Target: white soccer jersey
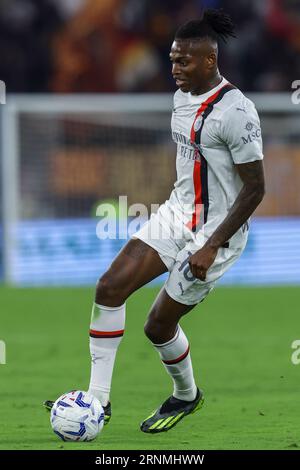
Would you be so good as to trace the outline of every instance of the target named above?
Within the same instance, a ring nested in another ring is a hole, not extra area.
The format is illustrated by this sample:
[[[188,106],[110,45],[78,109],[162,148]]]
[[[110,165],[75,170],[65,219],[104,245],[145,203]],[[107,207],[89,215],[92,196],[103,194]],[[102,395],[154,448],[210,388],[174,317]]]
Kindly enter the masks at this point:
[[[172,136],[177,145],[177,155],[176,159],[177,179],[169,199],[166,203],[168,207],[182,218],[183,213],[186,227],[194,233],[203,232],[205,239],[211,235],[225,218],[237,197],[242,187],[242,182],[234,165],[263,159],[260,123],[254,104],[248,99],[236,88],[223,78],[222,82],[215,88],[204,94],[196,96],[178,90],[174,96],[174,107],[172,117]],[[230,240],[231,245],[239,246],[243,241],[243,229]]]
[[[241,189],[243,184],[234,165],[263,159],[260,124],[256,110],[252,102],[224,79],[217,87],[205,94],[196,96],[178,90],[174,97],[174,108],[172,118],[172,136],[177,145],[177,180],[170,197],[133,237],[140,239],[156,250],[170,273],[164,287],[170,298],[187,305],[194,305],[202,301],[212,289],[217,281],[236,261],[242,253],[247,241],[248,231],[242,226],[224,246],[220,248],[214,261],[207,272],[205,282],[193,277],[189,267],[190,256],[198,251],[226,217]]]

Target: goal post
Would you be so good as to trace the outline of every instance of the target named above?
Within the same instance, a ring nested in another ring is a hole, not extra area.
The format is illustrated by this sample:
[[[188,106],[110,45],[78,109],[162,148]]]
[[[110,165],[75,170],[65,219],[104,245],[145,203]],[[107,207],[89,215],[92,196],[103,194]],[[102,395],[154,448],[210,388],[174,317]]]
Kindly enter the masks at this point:
[[[13,285],[90,284],[94,282],[120,248],[124,240],[98,240],[96,234],[96,208],[99,203],[108,201],[116,207],[119,195],[127,195],[129,204],[142,203],[149,207],[163,202],[168,196],[175,180],[175,145],[171,140],[170,126],[172,106],[172,95],[168,94],[128,95],[8,95],[5,105],[1,106],[1,133],[2,253],[4,281]],[[300,249],[296,234],[299,229],[300,202],[295,195],[295,186],[300,175],[300,105],[293,105],[290,94],[247,94],[254,101],[261,117],[264,137],[268,184],[268,194],[257,212],[259,216],[273,216],[277,219],[260,219],[258,226],[259,233],[272,233],[279,241],[279,231],[286,227],[295,253],[294,264],[291,256],[288,273],[272,275],[274,260],[268,250],[267,235],[257,237],[270,258],[261,260],[269,269],[261,267],[261,278],[241,267],[227,276],[228,283],[281,282],[283,278],[291,283],[300,278],[300,268],[295,267],[300,258]],[[283,251],[283,244],[278,241],[276,247]],[[267,226],[269,222],[273,223],[271,232]],[[277,217],[285,217],[279,225]],[[249,256],[253,247],[250,243]]]

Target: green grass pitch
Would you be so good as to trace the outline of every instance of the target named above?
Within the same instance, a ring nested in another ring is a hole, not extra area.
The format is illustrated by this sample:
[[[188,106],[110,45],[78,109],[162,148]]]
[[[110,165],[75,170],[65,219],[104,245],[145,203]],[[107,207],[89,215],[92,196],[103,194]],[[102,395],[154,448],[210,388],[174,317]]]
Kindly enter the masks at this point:
[[[216,288],[206,301],[186,316],[181,323],[190,341],[196,381],[205,392],[206,401],[201,411],[186,418],[170,431],[156,435],[143,434],[139,429],[139,423],[153,411],[172,391],[171,383],[154,351],[142,331],[147,312],[158,291],[153,288],[144,288],[131,297],[127,304],[126,333],[119,349],[114,373],[112,393],[113,415],[110,423],[93,443],[63,443],[50,429],[49,416],[42,406],[43,399],[57,399],[60,394],[73,388],[86,390],[88,383],[90,365],[88,343],[88,331],[94,289],[16,289],[1,287],[0,292],[0,339],[5,341],[7,349],[7,365],[0,365],[0,410],[1,430],[0,449],[90,449],[102,451],[112,449],[169,449],[300,449],[299,416],[299,391],[300,367],[291,363],[291,341],[300,339],[299,318],[300,291],[295,287],[253,288]]]

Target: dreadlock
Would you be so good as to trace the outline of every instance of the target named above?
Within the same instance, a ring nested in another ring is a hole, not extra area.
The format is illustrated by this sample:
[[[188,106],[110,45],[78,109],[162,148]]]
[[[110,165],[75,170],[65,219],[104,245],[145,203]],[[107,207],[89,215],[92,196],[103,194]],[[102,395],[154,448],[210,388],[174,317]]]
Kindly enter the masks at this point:
[[[230,16],[221,9],[206,9],[203,14],[201,20],[192,20],[179,27],[175,34],[175,39],[199,39],[207,37],[217,41],[221,38],[225,43],[228,37],[236,37],[234,30],[235,30],[235,26]]]

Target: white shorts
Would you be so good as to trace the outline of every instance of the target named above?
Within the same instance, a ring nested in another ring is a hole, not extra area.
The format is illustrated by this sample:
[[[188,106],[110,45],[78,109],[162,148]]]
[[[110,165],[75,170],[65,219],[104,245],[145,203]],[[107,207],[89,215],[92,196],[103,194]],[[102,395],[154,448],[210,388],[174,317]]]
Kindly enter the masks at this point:
[[[213,264],[207,272],[206,281],[202,281],[194,277],[190,270],[188,262],[190,256],[200,249],[199,241],[195,242],[195,235],[191,231],[187,229],[182,238],[173,237],[172,234],[176,229],[176,220],[174,223],[174,216],[168,204],[162,204],[156,214],[152,214],[150,219],[142,227],[142,228],[132,235],[132,238],[141,240],[156,250],[169,271],[169,275],[164,287],[169,296],[176,301],[188,305],[195,305],[204,300],[204,299],[214,287],[216,282],[233,264],[240,256],[246,244],[246,239],[242,246],[234,249],[230,248],[220,248]]]

